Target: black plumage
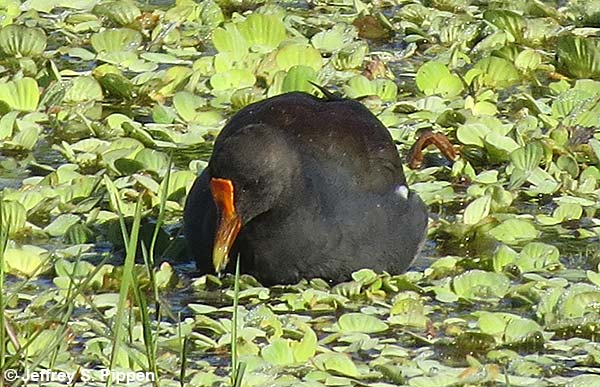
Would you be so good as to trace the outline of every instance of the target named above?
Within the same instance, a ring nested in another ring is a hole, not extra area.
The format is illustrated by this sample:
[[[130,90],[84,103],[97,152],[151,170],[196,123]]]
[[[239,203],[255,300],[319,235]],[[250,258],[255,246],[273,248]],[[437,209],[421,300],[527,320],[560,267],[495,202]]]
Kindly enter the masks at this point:
[[[352,100],[320,99],[305,93],[288,93],[247,106],[232,117],[216,139],[212,156],[207,167],[196,180],[187,199],[184,216],[185,235],[190,253],[202,273],[215,273],[215,267],[231,271],[235,257],[239,252],[242,272],[252,274],[264,284],[293,283],[303,278],[319,277],[336,282],[347,280],[353,271],[363,268],[399,273],[405,271],[415,258],[424,240],[428,217],[426,207],[417,195],[408,189],[400,157],[388,131],[374,115],[360,103]],[[215,249],[215,237],[221,250]],[[227,254],[232,258],[227,264]]]

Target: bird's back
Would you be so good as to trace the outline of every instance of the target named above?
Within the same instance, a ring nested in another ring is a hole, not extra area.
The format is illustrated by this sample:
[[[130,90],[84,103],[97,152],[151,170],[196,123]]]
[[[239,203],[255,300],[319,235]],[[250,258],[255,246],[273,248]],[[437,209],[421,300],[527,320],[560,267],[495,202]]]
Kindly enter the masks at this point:
[[[302,157],[311,157],[320,161],[332,161],[351,173],[357,183],[364,189],[380,192],[386,191],[390,184],[405,184],[401,161],[396,148],[388,131],[370,111],[356,100],[324,100],[305,93],[288,93],[247,106],[234,116],[222,131],[219,137],[224,139],[248,125],[265,124],[282,133]]]

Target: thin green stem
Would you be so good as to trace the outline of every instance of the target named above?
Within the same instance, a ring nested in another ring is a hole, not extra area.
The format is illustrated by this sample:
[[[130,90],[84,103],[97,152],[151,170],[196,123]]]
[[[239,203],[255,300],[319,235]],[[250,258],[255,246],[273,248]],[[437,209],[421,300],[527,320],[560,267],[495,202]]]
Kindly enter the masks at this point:
[[[231,380],[231,384],[236,387],[241,385],[241,383],[245,369],[245,364],[239,362],[238,355],[237,340],[238,342],[238,321],[239,317],[238,312],[239,299],[240,267],[240,258],[238,254],[236,261],[236,265],[234,281],[233,313],[232,319],[231,340],[231,361],[232,367]]]
[[[113,344],[110,359],[110,369],[114,369],[116,364],[117,356],[122,345],[122,339],[125,311],[129,293],[129,289],[134,282],[133,277],[133,272],[137,248],[139,241],[139,232],[141,221],[141,199],[139,199],[136,204],[134,218],[129,240],[124,240],[126,247],[126,255],[124,265],[118,303],[113,327]],[[109,375],[106,385],[108,387],[112,386],[112,380]],[[122,230],[124,236],[127,230]],[[121,225],[125,224],[123,219]],[[121,214],[120,218],[123,218]]]

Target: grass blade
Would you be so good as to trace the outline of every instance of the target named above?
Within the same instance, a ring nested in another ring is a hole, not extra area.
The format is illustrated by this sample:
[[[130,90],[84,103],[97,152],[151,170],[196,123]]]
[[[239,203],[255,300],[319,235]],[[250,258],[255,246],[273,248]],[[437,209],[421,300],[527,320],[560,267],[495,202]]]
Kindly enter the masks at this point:
[[[110,368],[114,370],[119,349],[122,345],[124,320],[125,310],[131,285],[134,283],[133,276],[133,272],[139,236],[139,232],[141,221],[141,198],[136,204],[134,217],[129,241],[125,240],[126,246],[126,255],[123,270],[122,280],[120,288],[118,304],[113,326],[113,338],[112,349],[110,359]],[[110,375],[106,383],[108,387],[112,386],[112,381]],[[122,230],[123,234],[126,235],[126,230]],[[124,225],[124,219],[121,224]]]
[[[239,299],[240,265],[240,258],[238,254],[236,261],[236,265],[234,281],[233,315],[232,318],[231,347],[231,361],[232,367],[231,380],[231,384],[236,387],[241,385],[245,368],[245,363],[239,363],[237,346],[238,332],[238,321],[239,317],[238,312]]]

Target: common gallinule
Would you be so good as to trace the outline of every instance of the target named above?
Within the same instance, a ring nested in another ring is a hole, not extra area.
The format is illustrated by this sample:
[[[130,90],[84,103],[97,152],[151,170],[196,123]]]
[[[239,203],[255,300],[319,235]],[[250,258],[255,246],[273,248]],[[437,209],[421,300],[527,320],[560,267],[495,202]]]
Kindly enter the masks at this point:
[[[359,102],[332,98],[320,99],[305,93],[294,92],[273,97],[246,107],[233,116],[216,139],[212,156],[206,168],[195,181],[186,202],[184,217],[185,235],[190,253],[196,259],[198,269],[205,274],[233,270],[236,255],[240,254],[241,271],[253,275],[265,285],[297,282],[301,279],[318,277],[335,282],[347,280],[352,272],[362,268],[398,273],[405,271],[415,258],[424,240],[428,217],[425,205],[417,195],[408,189],[400,157],[389,133],[379,120]]]

